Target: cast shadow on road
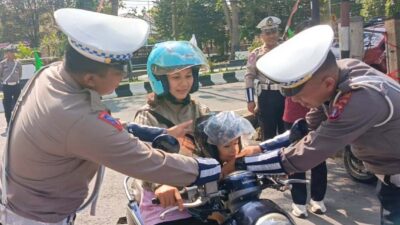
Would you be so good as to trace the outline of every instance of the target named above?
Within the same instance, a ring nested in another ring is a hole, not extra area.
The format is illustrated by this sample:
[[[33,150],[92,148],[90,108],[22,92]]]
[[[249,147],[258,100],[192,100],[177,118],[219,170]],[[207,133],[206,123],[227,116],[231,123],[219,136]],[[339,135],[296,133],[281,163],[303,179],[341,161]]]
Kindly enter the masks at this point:
[[[323,215],[317,215],[310,212],[308,218],[304,219],[297,218],[292,215],[298,225],[342,225],[379,224],[379,204],[375,194],[375,186],[358,183],[352,181],[345,171],[343,164],[340,162],[341,158],[337,158],[336,160],[328,160],[328,186],[326,196],[324,201],[328,211]],[[278,194],[269,192],[272,199],[284,209],[288,212],[291,212],[291,203],[292,203],[290,191],[286,191],[279,197],[272,197]],[[308,186],[308,190],[310,190],[309,185]]]

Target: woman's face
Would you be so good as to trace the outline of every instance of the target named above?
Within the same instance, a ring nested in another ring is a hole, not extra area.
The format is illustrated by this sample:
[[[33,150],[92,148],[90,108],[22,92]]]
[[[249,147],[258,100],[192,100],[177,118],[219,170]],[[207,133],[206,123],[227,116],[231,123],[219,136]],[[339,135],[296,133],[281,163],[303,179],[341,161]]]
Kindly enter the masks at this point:
[[[172,96],[173,96],[179,101],[184,100],[187,96],[189,93],[191,89],[193,84],[193,79],[192,70],[191,68],[187,68],[182,70],[175,73],[167,74],[167,76],[169,84],[169,90]]]
[[[218,147],[220,160],[223,162],[227,162],[233,160],[239,152],[239,138],[237,138],[224,145],[220,145],[216,146]]]

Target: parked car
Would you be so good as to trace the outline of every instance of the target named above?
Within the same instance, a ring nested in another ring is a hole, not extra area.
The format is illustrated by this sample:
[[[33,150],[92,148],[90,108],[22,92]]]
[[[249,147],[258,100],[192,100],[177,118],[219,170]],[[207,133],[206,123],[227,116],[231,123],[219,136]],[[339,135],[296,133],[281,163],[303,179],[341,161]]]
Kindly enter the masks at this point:
[[[364,54],[363,61],[369,65],[379,70],[384,73],[387,73],[386,55],[385,34],[386,30],[383,24],[378,24],[380,25],[376,25],[364,28]]]

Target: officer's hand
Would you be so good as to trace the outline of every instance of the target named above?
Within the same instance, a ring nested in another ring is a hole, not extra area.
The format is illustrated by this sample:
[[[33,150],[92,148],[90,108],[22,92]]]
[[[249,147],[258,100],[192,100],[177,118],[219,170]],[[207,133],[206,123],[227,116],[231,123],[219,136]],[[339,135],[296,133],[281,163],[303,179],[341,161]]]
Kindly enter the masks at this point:
[[[184,122],[168,129],[167,128],[167,133],[172,136],[178,139],[179,138],[184,137],[185,134],[189,131],[190,131],[190,128],[193,122],[193,120],[189,120],[189,121]]]
[[[254,102],[248,102],[247,105],[248,111],[254,114],[255,114],[256,103]]]
[[[221,171],[221,175],[222,177],[220,178],[223,178],[229,174],[235,171],[235,159],[234,159],[232,160],[231,160],[225,163],[224,164],[222,167]]]
[[[175,187],[170,186],[166,185],[162,185],[155,190],[155,194],[159,200],[162,207],[174,206],[178,205],[178,206],[181,211],[184,209],[183,205],[183,201],[178,189]]]
[[[248,146],[243,149],[238,153],[236,157],[238,158],[242,157],[249,156],[256,154],[258,154],[262,152],[262,150],[260,146],[256,145],[257,146]]]

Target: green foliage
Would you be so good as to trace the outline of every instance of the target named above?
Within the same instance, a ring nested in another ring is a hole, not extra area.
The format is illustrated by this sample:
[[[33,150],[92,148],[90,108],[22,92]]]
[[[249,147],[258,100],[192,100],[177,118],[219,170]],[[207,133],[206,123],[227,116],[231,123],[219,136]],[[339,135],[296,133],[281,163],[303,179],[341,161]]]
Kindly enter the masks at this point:
[[[22,43],[19,43],[17,47],[17,53],[15,54],[16,56],[16,58],[21,59],[32,58],[34,53],[32,48],[29,47]]]
[[[44,55],[60,57],[64,54],[65,47],[67,42],[67,37],[63,34],[58,34],[58,32],[54,30],[52,32],[45,35],[42,39],[40,45],[40,50]]]
[[[386,17],[395,17],[399,19],[400,19],[400,0],[386,0],[385,9],[385,13]]]
[[[259,38],[255,38],[257,39],[254,39],[251,45],[248,49],[249,53],[250,52],[259,47],[262,46],[263,43],[261,39]]]
[[[156,37],[159,41],[166,40],[170,40],[174,39],[172,25],[172,16],[175,12],[176,29],[175,34],[176,39],[181,40],[189,40],[194,33],[195,35],[199,46],[204,46],[204,44],[212,42],[216,45],[222,45],[226,41],[224,17],[222,10],[217,8],[214,0],[198,0],[176,1],[173,5],[170,0],[161,0],[156,3],[150,14],[154,17],[155,24],[159,35],[160,36]]]
[[[357,3],[360,3],[362,6],[362,8],[359,14],[367,20],[370,19],[374,17],[380,16],[384,16],[385,14],[385,6],[386,0],[357,0]]]
[[[240,24],[245,25],[241,27],[242,39],[245,38],[252,41],[254,37],[259,34],[259,29],[256,28],[257,24],[264,18],[268,16],[274,16],[278,17],[282,20],[281,27],[281,31],[283,31],[296,0],[255,0],[251,1],[242,1],[241,7]],[[292,19],[292,26],[290,27],[294,27],[299,23],[310,18],[311,14],[310,3],[309,1],[301,1],[297,11]]]

